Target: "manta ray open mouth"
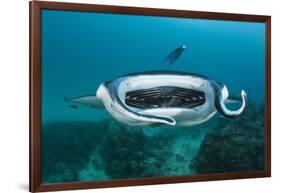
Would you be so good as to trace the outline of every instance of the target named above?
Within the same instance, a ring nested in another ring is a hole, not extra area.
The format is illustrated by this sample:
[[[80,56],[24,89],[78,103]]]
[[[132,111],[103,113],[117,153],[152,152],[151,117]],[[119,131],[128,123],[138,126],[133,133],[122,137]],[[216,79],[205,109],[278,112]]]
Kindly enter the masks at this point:
[[[144,109],[167,107],[166,108],[172,107],[187,108],[192,108],[204,104],[206,100],[205,97],[205,93],[198,91],[184,88],[180,87],[168,86],[163,86],[159,87],[156,87],[148,89],[143,89],[131,91],[127,92],[125,100],[126,105],[137,108]]]

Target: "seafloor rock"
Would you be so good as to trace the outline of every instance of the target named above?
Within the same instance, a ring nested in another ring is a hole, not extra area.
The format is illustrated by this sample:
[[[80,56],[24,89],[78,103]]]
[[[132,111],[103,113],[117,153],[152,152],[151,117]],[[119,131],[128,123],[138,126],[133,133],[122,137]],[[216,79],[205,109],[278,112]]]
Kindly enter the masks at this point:
[[[99,148],[99,152],[105,164],[105,172],[113,178],[126,178],[139,177],[144,169],[144,165],[145,147],[146,139],[141,130],[134,129],[130,130],[118,124],[114,124],[116,125],[112,125],[109,131],[104,138],[102,143]]]
[[[186,128],[165,127],[157,128],[144,128],[128,127],[120,124],[112,119],[98,122],[56,122],[43,125],[42,134],[42,182],[47,183],[98,180],[163,176],[189,175],[199,173],[210,173],[244,171],[262,170],[264,165],[264,143],[263,139],[264,127],[264,109],[258,111],[253,105],[249,105],[245,114],[238,119],[221,121],[218,125],[217,119],[212,119],[208,123],[196,127]]]
[[[136,178],[162,176],[188,175],[192,174],[188,167],[189,164],[197,153],[204,136],[208,129],[206,128],[177,128],[173,127],[155,128],[146,128],[144,129],[124,126],[115,122],[114,124],[111,124],[110,128],[98,148],[99,155],[101,156],[106,175],[113,179],[128,178]]]
[[[71,181],[79,181],[79,172],[81,169],[86,167],[91,158],[92,153],[96,148],[105,134],[107,130],[108,126],[108,121],[92,122],[86,122],[56,122],[45,124],[43,125],[42,134],[42,182],[45,183],[68,182]]]
[[[231,120],[225,120],[221,122],[217,128],[216,128],[206,136],[202,143],[199,151],[193,160],[190,166],[190,169],[197,173],[221,173],[228,172],[249,171],[264,170],[264,111],[262,108],[259,112],[253,104],[249,104],[245,113],[239,118]]]
[[[136,178],[154,176],[160,176],[162,173],[161,167],[166,160],[168,159],[171,152],[169,152],[167,148],[169,145],[169,140],[163,136],[159,135],[151,137],[145,136],[141,128],[134,128],[126,127],[122,125],[114,123],[111,127],[103,140],[103,143],[99,146],[99,151],[105,165],[105,170],[106,174],[114,179],[125,178]]]

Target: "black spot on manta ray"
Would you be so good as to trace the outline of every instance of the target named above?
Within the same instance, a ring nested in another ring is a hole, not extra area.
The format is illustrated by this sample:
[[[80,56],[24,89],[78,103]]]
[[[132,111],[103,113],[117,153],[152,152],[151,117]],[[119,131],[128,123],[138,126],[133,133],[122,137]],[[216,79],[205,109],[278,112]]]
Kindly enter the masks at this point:
[[[131,91],[127,92],[125,100],[126,105],[137,108],[144,109],[157,108],[164,107],[169,108],[173,107],[186,108],[193,108],[200,105],[204,104],[206,100],[205,97],[205,93],[203,92],[185,88],[169,86],[162,86],[160,87],[156,87],[148,89],[143,89]]]

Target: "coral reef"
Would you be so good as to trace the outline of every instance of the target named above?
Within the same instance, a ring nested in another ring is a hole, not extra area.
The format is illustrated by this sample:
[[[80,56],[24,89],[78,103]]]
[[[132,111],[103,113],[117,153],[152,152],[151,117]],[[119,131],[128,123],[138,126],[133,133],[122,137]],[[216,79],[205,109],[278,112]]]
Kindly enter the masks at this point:
[[[148,128],[127,127],[111,119],[95,122],[79,121],[81,122],[56,122],[44,124],[42,131],[42,183],[49,183],[114,179],[185,175],[229,172],[263,170],[264,164],[264,107],[258,109],[254,104],[249,104],[244,114],[240,117],[236,119],[223,119],[218,116],[207,123],[195,127],[185,128],[170,127]]]
[[[108,126],[108,122],[106,119],[105,121],[95,122],[58,122],[48,123],[43,125],[42,134],[42,182],[45,183],[65,182],[74,181],[79,181],[79,170],[87,165],[90,159],[91,154],[96,148],[107,131]]]
[[[153,139],[144,135],[142,128],[131,128],[123,126],[116,123],[112,125],[99,148],[100,155],[104,161],[105,165],[105,170],[106,174],[110,176],[114,179],[123,178],[136,178],[141,177],[156,176],[161,175],[161,163],[165,161],[169,155],[169,153],[165,147],[167,144],[163,145],[163,136],[161,141],[159,136]]]
[[[115,122],[111,126],[98,149],[103,160],[105,171],[107,175],[114,179],[127,178],[134,178],[162,176],[188,175],[192,174],[188,166],[192,159],[197,153],[203,139],[210,126],[206,125],[201,127],[185,128],[166,127],[158,128],[142,128],[126,127]]]
[[[249,104],[246,110],[242,116],[236,119],[230,120],[224,119],[226,120],[221,121],[217,128],[213,129],[213,131],[206,135],[198,153],[195,157],[189,167],[196,172],[204,174],[209,173],[235,172],[244,171],[255,171],[264,169],[264,107],[259,110],[253,104]]]

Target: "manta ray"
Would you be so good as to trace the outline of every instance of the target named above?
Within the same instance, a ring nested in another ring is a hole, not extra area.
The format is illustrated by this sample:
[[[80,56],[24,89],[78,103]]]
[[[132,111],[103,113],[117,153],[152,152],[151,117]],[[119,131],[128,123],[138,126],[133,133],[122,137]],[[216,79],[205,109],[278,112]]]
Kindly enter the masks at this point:
[[[65,99],[68,102],[79,104],[85,104],[97,108],[101,108],[107,110],[115,119],[124,124],[134,126],[172,125],[173,126],[194,126],[205,122],[209,120],[218,112],[223,116],[229,118],[234,118],[242,114],[246,107],[246,92],[242,89],[238,98],[229,96],[228,88],[223,84],[202,75],[182,72],[170,71],[151,71],[147,72],[134,73],[121,76],[113,80],[101,83],[95,95],[91,95]],[[229,109],[226,104],[231,102],[236,102],[241,103],[237,109]]]

